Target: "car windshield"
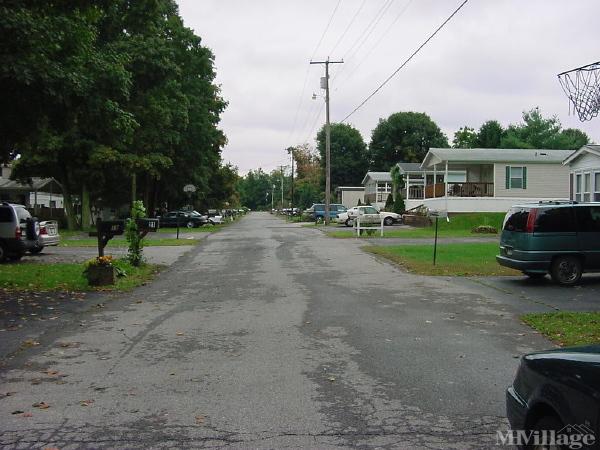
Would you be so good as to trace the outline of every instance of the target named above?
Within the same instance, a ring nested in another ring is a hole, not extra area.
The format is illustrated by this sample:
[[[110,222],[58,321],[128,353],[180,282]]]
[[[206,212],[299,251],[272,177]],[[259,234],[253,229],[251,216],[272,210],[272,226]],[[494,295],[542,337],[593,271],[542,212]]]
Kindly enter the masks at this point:
[[[505,217],[503,225],[503,230],[517,232],[522,232],[526,231],[526,227],[530,208],[522,208],[516,207],[509,210]]]

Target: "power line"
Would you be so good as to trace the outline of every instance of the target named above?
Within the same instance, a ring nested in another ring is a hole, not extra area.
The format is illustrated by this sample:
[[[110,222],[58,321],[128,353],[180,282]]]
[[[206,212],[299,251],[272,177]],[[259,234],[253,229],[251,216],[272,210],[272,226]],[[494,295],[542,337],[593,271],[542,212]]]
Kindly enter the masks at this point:
[[[290,133],[288,136],[287,141],[290,141],[293,136],[295,132],[299,113],[302,106],[307,85],[310,66],[309,65],[306,69],[301,93],[296,111],[292,128]],[[331,14],[327,24],[319,40],[312,53],[311,59],[314,58],[325,36],[330,27],[334,17],[341,3],[341,0],[338,1]]]
[[[344,84],[351,79],[354,74],[363,64],[373,52],[379,45],[392,28],[397,22],[404,14],[413,1],[414,0],[408,0],[407,2],[393,20],[388,26],[384,32],[375,43],[363,57],[359,63],[341,83]]]
[[[348,25],[340,37],[335,44],[333,48],[330,52],[329,54],[333,54],[346,35],[358,16],[358,15],[362,10],[367,0],[363,0],[358,9],[355,13]]]
[[[388,77],[364,100],[351,112],[341,120],[342,124],[344,122],[356,112],[383,88],[401,69],[405,67],[408,62],[439,32],[462,8],[469,0],[464,0],[458,7],[415,51]]]
[[[348,55],[362,39],[369,30],[373,24],[379,17],[383,10],[391,4],[395,0],[386,0],[379,10],[373,18],[359,36],[344,54],[342,59],[346,60]]]

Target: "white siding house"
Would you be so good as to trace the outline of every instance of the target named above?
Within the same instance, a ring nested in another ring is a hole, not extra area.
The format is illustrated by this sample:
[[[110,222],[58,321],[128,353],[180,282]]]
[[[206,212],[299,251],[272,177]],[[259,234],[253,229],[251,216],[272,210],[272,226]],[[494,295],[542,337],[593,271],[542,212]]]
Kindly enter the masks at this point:
[[[451,212],[504,212],[516,203],[537,202],[545,199],[569,199],[569,168],[563,165],[563,161],[572,154],[573,150],[523,149],[463,149],[431,148],[420,167],[425,170],[432,170],[436,174],[433,179],[439,180],[437,173],[448,174],[452,171],[464,170],[466,174],[465,181],[451,181],[447,175],[444,182],[428,183],[425,187],[425,197],[421,203],[431,209],[444,210]]]
[[[563,164],[569,168],[570,178],[570,199],[579,202],[600,202],[600,145],[592,145],[591,144],[583,147],[565,159]]]
[[[364,202],[364,194],[365,190],[363,186],[358,187],[350,186],[341,186],[337,187],[335,191],[337,195],[337,202],[347,207],[347,208],[351,208],[358,205],[359,199],[362,205]]]
[[[384,207],[388,196],[392,193],[392,180],[390,172],[367,172],[361,183],[364,187],[364,202],[376,206],[381,209]]]

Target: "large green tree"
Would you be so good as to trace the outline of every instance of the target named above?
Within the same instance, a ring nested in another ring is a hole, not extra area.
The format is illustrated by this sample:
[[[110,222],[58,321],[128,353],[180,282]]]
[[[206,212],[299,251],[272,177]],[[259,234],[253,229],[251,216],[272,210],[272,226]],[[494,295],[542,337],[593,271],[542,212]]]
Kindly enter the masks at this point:
[[[509,126],[502,138],[500,144],[500,148],[529,148],[562,149],[577,149],[589,142],[589,138],[583,131],[572,129],[563,130],[559,120],[555,116],[548,118],[544,118],[538,107],[523,113],[523,122],[519,124]]]
[[[464,126],[455,132],[452,144],[452,148],[473,148],[477,147],[477,140],[478,136],[474,129],[466,126]]]
[[[499,148],[502,138],[504,134],[504,129],[498,121],[494,120],[488,120],[482,124],[477,133],[476,143],[476,147],[481,148]]]
[[[368,169],[368,158],[367,147],[359,131],[350,125],[341,123],[333,123],[331,127],[331,186],[332,190],[339,186],[354,186],[359,185]],[[317,147],[320,157],[320,163],[323,170],[325,169],[326,161],[325,155],[326,145],[326,139],[325,126],[317,133]]]
[[[370,159],[370,170],[389,171],[393,165],[399,162],[421,162],[430,147],[449,147],[447,139],[435,122],[426,113],[406,112],[399,112],[391,115],[386,119],[380,119],[378,124],[373,131],[369,147]]]

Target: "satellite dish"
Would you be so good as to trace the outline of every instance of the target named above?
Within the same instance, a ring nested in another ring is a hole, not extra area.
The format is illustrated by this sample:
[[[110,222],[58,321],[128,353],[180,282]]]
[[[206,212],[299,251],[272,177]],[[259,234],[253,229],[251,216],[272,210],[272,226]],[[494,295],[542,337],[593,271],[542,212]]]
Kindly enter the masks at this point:
[[[196,192],[196,188],[195,186],[191,184],[188,184],[183,187],[183,191],[186,193],[192,193]]]

